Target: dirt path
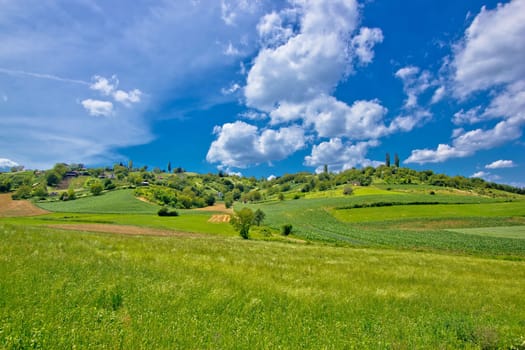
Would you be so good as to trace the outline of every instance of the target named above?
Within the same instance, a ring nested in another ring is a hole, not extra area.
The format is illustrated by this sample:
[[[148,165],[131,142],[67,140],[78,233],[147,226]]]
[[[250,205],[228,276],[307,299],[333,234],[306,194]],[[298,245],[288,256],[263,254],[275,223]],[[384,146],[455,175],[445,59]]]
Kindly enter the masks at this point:
[[[13,200],[10,193],[5,194],[0,194],[0,217],[11,217],[26,216],[30,216],[41,215],[49,212],[37,207],[29,201],[25,200]]]
[[[47,227],[69,230],[81,231],[96,232],[110,233],[128,235],[138,235],[161,236],[179,236],[192,237],[203,236],[195,233],[189,233],[166,230],[143,227],[123,225],[103,224],[55,224],[53,225],[47,225]]]

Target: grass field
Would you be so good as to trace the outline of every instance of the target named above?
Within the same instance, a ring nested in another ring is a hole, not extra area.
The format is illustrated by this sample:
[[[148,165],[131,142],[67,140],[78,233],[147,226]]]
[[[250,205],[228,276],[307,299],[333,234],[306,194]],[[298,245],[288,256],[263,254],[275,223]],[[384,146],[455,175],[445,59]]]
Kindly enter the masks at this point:
[[[467,234],[485,236],[495,237],[502,238],[506,238],[525,239],[525,226],[503,226],[501,227],[494,227],[472,228],[454,229],[450,231],[452,231]]]
[[[452,204],[434,205],[404,205],[384,207],[364,208],[358,208],[339,210],[335,210],[332,212],[335,218],[344,222],[362,222],[392,220],[400,220],[418,218],[433,218],[442,217],[451,218],[474,217],[502,217],[525,216],[525,201],[520,202],[489,203],[475,204],[460,204],[456,205]]]
[[[73,201],[38,204],[53,213],[28,217],[0,217],[0,349],[54,348],[166,348],[215,349],[219,348],[404,349],[525,349],[525,201],[503,202],[499,199],[442,190],[431,196],[427,191],[405,186],[391,189],[364,188],[350,196],[342,196],[336,191],[325,197],[246,204],[253,209],[260,208],[266,213],[265,227],[252,229],[252,240],[242,240],[228,222],[209,223],[214,211],[180,210],[177,217],[156,216],[157,206],[137,200],[129,189]],[[293,224],[292,237],[278,236],[282,224]],[[354,208],[379,202],[402,204],[394,206]],[[441,204],[412,205],[417,202]],[[88,232],[96,228],[106,233]]]
[[[255,349],[280,348],[367,348],[380,349],[403,348],[508,348],[522,344],[525,333],[525,262],[497,260],[406,251],[340,248],[318,245],[282,244],[216,236],[205,238],[139,237],[84,234],[0,224],[0,348],[193,348],[251,348]]]
[[[68,201],[45,202],[37,203],[38,206],[46,210],[55,212],[78,213],[136,213],[140,214],[155,213],[159,210],[159,206],[141,201],[135,198],[133,194],[133,190],[119,190],[106,193],[99,196],[94,196]]]

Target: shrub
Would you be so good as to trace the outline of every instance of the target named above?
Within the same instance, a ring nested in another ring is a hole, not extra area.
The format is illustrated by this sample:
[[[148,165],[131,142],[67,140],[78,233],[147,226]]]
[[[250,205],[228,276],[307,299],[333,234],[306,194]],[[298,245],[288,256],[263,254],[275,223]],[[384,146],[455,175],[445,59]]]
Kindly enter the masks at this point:
[[[353,194],[353,188],[349,186],[345,186],[343,190],[343,194],[345,195],[349,195]]]
[[[96,196],[101,194],[102,190],[103,192],[103,187],[101,183],[98,181],[91,184],[90,189],[91,193]]]
[[[177,216],[179,215],[177,211],[175,210],[170,211],[167,207],[163,207],[161,208],[160,208],[157,214],[159,215],[157,216]]]
[[[282,235],[287,236],[292,232],[293,226],[290,224],[286,224],[282,226]]]

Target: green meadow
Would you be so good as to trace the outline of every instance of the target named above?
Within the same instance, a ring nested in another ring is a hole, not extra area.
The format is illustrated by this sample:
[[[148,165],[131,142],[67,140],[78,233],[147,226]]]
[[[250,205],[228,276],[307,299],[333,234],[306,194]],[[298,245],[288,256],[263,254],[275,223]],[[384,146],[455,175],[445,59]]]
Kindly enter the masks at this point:
[[[211,236],[204,238],[126,236],[80,233],[2,224],[0,255],[0,347],[8,349],[33,348],[210,348],[312,348],[357,348],[384,349],[407,348],[516,348],[523,343],[525,321],[525,262],[400,250],[370,249],[268,242]]]
[[[357,187],[352,195],[344,197],[339,190],[327,191],[326,196],[308,194],[299,199],[269,200],[253,203],[236,203],[234,208],[262,209],[266,216],[263,226],[252,228],[250,240],[242,240],[229,223],[209,223],[211,215],[224,213],[181,209],[177,217],[156,216],[159,206],[139,201],[130,190],[120,190],[70,201],[36,203],[52,213],[37,216],[0,218],[0,349],[48,348],[197,349],[237,348],[330,349],[525,349],[525,201],[516,195],[512,199],[466,194],[458,191],[404,186],[389,187]],[[93,224],[160,229],[174,233],[167,236],[114,234],[63,229],[68,224],[89,228]],[[283,224],[293,225],[292,235],[285,237],[279,235]]]

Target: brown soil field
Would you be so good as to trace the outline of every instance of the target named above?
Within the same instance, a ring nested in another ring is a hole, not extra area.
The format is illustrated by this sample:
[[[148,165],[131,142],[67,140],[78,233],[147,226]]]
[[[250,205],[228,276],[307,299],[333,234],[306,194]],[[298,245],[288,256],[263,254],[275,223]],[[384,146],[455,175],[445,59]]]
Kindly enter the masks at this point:
[[[167,236],[178,236],[193,237],[202,236],[201,234],[189,233],[166,230],[143,227],[124,225],[100,224],[55,224],[53,225],[47,225],[47,227],[69,230],[93,232],[112,233],[116,234],[131,235]]]
[[[11,194],[7,193],[8,194],[0,194],[0,217],[9,217],[28,216],[32,216],[41,215],[49,212],[37,207],[29,201],[25,200],[16,200],[16,201],[11,198]]]
[[[231,216],[229,215],[212,215],[212,216],[208,221],[208,222],[213,223],[217,223],[230,222]]]
[[[233,209],[231,208],[227,209],[223,203],[218,203],[220,204],[215,204],[215,205],[197,209],[197,210],[202,211],[206,211],[221,212],[231,214],[233,214]]]

